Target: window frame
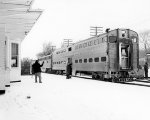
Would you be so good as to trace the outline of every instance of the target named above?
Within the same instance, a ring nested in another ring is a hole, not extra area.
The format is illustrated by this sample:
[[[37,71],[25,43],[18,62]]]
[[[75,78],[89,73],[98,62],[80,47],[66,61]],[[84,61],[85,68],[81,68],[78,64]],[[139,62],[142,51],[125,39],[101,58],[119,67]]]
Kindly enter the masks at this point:
[[[79,63],[82,63],[82,59],[79,59]]]
[[[19,66],[19,43],[15,42],[11,42],[11,59],[10,57],[11,61],[11,68],[18,68]],[[13,48],[16,48],[14,51]],[[12,52],[17,52],[15,53]]]
[[[89,58],[88,62],[91,63],[93,62],[93,58]]]
[[[102,57],[101,58],[101,62],[106,62],[107,60],[106,56]],[[106,58],[105,59],[105,60],[102,59]]]
[[[88,62],[87,58],[85,58],[83,62],[86,63]]]
[[[95,57],[94,60],[94,62],[99,62],[100,61],[99,57]],[[99,60],[96,60],[97,59]]]

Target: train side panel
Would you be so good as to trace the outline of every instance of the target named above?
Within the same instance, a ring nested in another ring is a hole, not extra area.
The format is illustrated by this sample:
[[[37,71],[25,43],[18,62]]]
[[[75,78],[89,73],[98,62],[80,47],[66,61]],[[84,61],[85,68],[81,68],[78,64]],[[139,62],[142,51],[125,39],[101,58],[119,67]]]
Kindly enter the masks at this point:
[[[67,61],[67,57],[66,57],[68,50],[67,52],[67,48],[61,48],[59,49],[54,51],[53,53],[52,62],[53,60],[52,64],[53,64],[52,70],[57,71],[62,70],[60,71],[65,71],[66,69]]]
[[[130,36],[131,41],[132,39],[133,47],[133,54],[134,52],[133,57],[133,69],[135,72],[138,68],[139,64],[139,45],[138,34],[135,32],[130,30],[129,34]]]
[[[108,35],[108,49],[107,47],[108,51],[108,67],[107,65],[108,69],[108,71],[111,70],[109,71],[114,72],[118,71],[118,59],[119,61],[118,51],[117,53],[118,49],[117,46],[118,48],[117,39],[117,30],[115,30],[111,31]]]
[[[74,49],[73,64],[73,71],[85,71],[96,72],[100,71],[103,72],[107,72],[107,39],[105,35],[98,37],[96,37],[79,42],[74,45]]]
[[[52,55],[49,55],[39,58],[39,62],[41,65],[44,61],[43,67],[42,65],[41,69],[42,72],[47,72],[51,71],[52,67]]]

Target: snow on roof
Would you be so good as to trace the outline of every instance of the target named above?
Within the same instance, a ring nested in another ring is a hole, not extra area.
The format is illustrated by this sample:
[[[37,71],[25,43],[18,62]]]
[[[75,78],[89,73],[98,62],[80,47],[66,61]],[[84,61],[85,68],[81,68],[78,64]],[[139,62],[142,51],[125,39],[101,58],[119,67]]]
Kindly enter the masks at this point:
[[[18,39],[23,40],[25,36],[29,33],[31,29],[38,19],[42,13],[42,10],[36,9],[31,9],[31,6],[33,2],[33,0],[0,0],[0,27],[5,27],[5,32],[7,36],[11,39]]]

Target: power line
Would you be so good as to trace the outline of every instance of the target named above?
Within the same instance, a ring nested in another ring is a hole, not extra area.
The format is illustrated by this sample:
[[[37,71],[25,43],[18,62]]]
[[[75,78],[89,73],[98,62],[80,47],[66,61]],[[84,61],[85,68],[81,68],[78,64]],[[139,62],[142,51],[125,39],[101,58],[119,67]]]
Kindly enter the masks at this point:
[[[62,47],[63,46],[68,46],[73,44],[73,43],[72,39],[64,39]]]
[[[102,34],[103,32],[103,27],[99,27],[95,26],[96,27],[91,26],[90,29],[92,32],[90,32],[91,34],[89,35],[93,36],[97,36],[98,34]]]
[[[51,46],[52,53],[56,48],[56,46]]]

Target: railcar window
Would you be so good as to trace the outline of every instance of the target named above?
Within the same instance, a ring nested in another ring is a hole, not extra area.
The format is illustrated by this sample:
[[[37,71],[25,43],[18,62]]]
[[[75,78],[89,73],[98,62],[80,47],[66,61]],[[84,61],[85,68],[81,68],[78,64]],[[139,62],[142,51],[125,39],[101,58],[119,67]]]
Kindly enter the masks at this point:
[[[109,42],[111,43],[115,43],[117,41],[117,37],[115,36],[109,36]]]
[[[75,60],[75,63],[78,63],[78,60]]]
[[[99,57],[97,57],[95,58],[94,59],[95,62],[99,62]]]
[[[79,59],[79,63],[82,63],[82,59]]]
[[[104,62],[106,61],[106,57],[101,57],[101,61]]]
[[[102,43],[104,42],[104,38],[101,39]]]
[[[91,58],[89,58],[89,62],[93,62],[93,59]]]
[[[132,40],[134,43],[137,42],[136,38],[133,38]]]
[[[103,37],[103,41],[106,42],[107,42],[107,37]]]
[[[84,63],[87,63],[87,59],[84,59]]]

